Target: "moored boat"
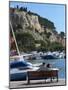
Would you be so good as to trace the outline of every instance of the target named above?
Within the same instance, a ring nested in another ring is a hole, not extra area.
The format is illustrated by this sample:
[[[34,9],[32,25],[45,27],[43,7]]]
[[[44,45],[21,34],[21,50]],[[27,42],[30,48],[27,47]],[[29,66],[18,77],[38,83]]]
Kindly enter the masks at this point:
[[[58,58],[52,55],[43,55],[42,57],[41,55],[42,59],[56,59]]]

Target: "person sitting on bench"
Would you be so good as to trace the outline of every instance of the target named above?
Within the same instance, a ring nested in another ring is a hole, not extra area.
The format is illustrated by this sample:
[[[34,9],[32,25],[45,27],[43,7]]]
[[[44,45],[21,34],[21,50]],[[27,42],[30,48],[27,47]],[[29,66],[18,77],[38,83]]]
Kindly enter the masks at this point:
[[[40,69],[39,67],[38,71],[42,71],[46,69],[46,65],[44,61],[41,66],[40,64]]]
[[[43,62],[41,66],[40,64],[40,69],[39,67],[38,71],[43,71],[48,70],[53,67],[52,66],[52,65],[48,63],[46,66],[45,62]]]
[[[52,68],[52,65],[48,63],[46,66],[46,68]]]

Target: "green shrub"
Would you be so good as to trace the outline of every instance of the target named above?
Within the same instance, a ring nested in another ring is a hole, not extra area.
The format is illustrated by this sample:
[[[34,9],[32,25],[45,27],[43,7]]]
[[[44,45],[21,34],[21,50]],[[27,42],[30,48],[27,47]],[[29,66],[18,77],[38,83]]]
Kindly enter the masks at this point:
[[[27,51],[31,51],[35,49],[35,43],[34,39],[32,35],[28,33],[16,33],[16,39],[18,43],[19,48],[21,49],[19,50]]]
[[[62,51],[64,48],[61,43],[55,42],[54,42],[50,44],[49,50],[52,51],[60,51],[58,50]]]

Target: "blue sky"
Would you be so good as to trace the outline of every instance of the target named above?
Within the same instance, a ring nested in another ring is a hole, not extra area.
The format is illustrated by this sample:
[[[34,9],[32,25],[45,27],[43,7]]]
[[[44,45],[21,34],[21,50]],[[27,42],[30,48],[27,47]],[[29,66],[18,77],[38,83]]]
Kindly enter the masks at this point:
[[[48,19],[49,20],[53,22],[56,28],[56,31],[60,32],[61,31],[65,32],[65,5],[51,4],[44,4],[34,3],[30,3],[16,2],[10,2],[10,7],[16,7],[18,4],[20,8],[21,6],[26,7],[27,7],[27,9],[33,12],[38,14],[43,17]]]

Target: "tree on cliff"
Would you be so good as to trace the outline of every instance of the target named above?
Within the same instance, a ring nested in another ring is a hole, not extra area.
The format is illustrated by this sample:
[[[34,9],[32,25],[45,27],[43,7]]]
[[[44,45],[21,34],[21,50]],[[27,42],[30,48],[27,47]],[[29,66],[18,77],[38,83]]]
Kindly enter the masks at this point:
[[[65,34],[64,32],[60,32],[60,34],[58,34],[62,37],[60,38],[64,38]]]

